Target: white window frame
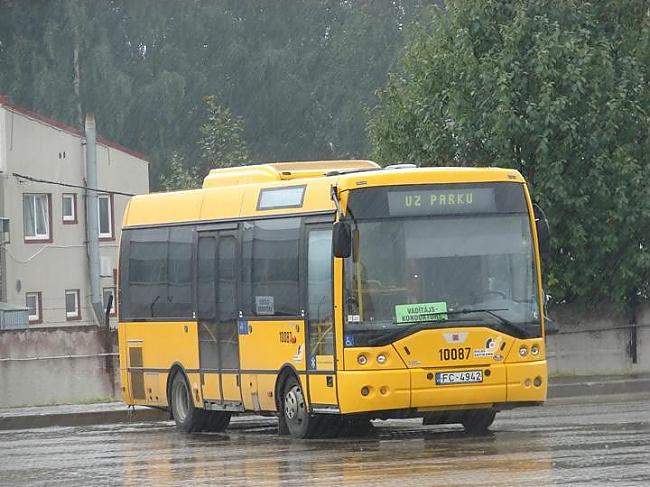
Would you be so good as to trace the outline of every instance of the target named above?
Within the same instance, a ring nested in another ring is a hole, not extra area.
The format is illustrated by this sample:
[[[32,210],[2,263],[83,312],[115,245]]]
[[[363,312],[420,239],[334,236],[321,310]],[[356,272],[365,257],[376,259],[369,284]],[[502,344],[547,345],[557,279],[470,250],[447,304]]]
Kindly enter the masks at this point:
[[[46,193],[23,193],[23,228],[25,241],[47,241],[51,240],[51,233],[50,194]],[[38,233],[37,214],[37,206],[36,202],[38,198],[44,198],[45,200],[44,210],[45,218],[45,227],[46,231],[43,235]],[[28,235],[26,231],[26,212],[25,199],[30,199],[34,218],[33,221],[33,235]]]
[[[77,198],[75,193],[62,193],[62,219],[63,223],[77,223],[77,213],[76,202]],[[71,203],[72,215],[65,215],[65,200],[70,199]]]
[[[65,289],[65,296],[64,303],[66,314],[66,320],[77,320],[81,318],[80,309],[80,289]],[[75,307],[74,311],[68,311],[67,304],[67,298],[69,294],[74,295],[75,297]]]
[[[100,239],[113,239],[114,234],[113,223],[113,217],[112,198],[110,194],[104,194],[98,194],[97,196],[98,234]],[[107,209],[109,232],[101,233],[101,205],[100,201],[104,199],[107,200]]]
[[[29,313],[28,320],[30,324],[42,323],[42,313],[41,292],[25,292],[25,303],[27,308],[29,308],[28,301],[31,296],[35,299],[35,314],[31,314],[31,310],[27,312]]]

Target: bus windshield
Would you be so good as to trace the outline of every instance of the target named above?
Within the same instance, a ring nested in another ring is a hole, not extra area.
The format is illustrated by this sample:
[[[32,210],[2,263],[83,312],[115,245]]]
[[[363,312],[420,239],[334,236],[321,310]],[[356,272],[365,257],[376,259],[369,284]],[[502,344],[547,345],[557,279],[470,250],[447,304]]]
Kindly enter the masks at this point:
[[[408,216],[409,210],[391,211],[383,218],[358,218],[353,226],[354,246],[353,255],[345,261],[345,317],[344,333],[346,346],[361,346],[384,344],[424,328],[470,326],[487,326],[521,338],[541,337],[533,247],[529,219],[523,203],[517,203],[518,211],[500,211],[493,205],[486,211],[459,212],[446,209],[444,213],[430,208]],[[420,200],[432,201],[432,194],[419,192]],[[391,192],[383,190],[389,200]],[[505,205],[505,210],[513,210],[511,206]]]

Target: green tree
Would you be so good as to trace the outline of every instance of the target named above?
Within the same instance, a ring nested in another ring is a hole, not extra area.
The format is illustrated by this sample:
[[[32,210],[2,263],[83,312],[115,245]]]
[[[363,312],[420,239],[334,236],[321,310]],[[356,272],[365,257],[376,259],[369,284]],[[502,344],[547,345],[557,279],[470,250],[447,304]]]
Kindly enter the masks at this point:
[[[200,142],[202,163],[197,167],[198,173],[206,175],[210,168],[241,166],[250,163],[248,148],[243,138],[243,123],[241,119],[232,115],[230,109],[220,104],[214,96],[209,96],[204,99],[207,113],[206,121],[200,128],[201,137]]]
[[[494,0],[480,2],[453,0],[434,20],[429,31],[423,32],[407,47],[401,72],[391,75],[380,95],[381,104],[373,111],[369,126],[376,159],[386,162],[415,162],[424,165],[478,165],[514,167],[521,171],[532,186],[533,195],[547,211],[552,229],[552,257],[543,264],[547,283],[556,301],[591,303],[608,301],[632,311],[640,300],[648,299],[650,268],[650,40],[650,3],[646,0],[587,2],[546,0],[505,2]]]
[[[182,156],[174,152],[168,164],[168,170],[161,176],[160,183],[160,189],[163,191],[170,191],[196,189],[200,188],[202,183],[202,178],[194,168],[188,168]]]

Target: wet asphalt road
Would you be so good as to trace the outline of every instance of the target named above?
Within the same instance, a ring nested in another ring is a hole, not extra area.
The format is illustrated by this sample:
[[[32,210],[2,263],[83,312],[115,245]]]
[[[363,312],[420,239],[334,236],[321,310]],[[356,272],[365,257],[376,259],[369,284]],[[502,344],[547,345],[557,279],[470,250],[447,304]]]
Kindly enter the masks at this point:
[[[242,418],[226,434],[202,434],[187,436],[177,433],[171,422],[74,427],[0,432],[0,486],[37,485],[45,486],[126,485],[328,486],[333,485],[431,486],[482,485],[650,485],[650,394],[623,396],[606,396],[553,401],[540,408],[528,408],[500,413],[492,428],[493,433],[484,437],[470,437],[457,426],[422,426],[418,420],[375,422],[372,435],[362,437],[299,441],[275,435],[275,420],[259,418]]]

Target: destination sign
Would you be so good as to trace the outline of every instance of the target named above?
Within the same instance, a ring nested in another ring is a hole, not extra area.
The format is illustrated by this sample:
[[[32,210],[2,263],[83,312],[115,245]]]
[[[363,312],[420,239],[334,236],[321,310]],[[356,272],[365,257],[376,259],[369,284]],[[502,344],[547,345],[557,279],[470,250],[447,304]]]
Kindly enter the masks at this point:
[[[388,192],[388,207],[390,216],[473,213],[496,212],[495,192],[494,188],[460,188],[456,190],[451,189],[439,190],[419,190],[415,189],[406,191],[402,190]]]

